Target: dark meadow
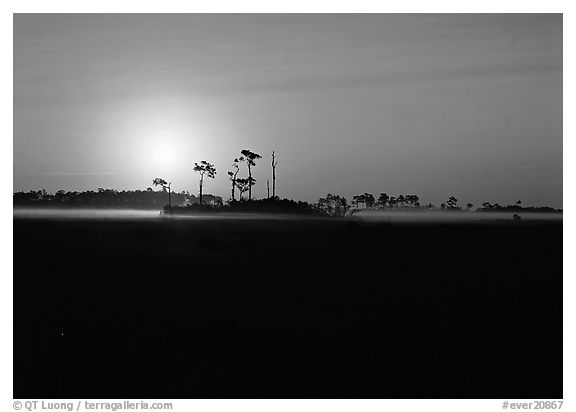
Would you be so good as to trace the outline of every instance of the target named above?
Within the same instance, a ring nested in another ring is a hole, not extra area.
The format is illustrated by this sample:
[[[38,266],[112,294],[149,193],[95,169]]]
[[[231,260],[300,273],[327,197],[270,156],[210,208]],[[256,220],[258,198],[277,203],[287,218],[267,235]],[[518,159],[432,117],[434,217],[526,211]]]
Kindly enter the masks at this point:
[[[85,219],[14,218],[14,380],[15,397],[37,398],[112,397],[134,398],[277,397],[469,398],[562,398],[562,221],[494,221],[480,223],[399,224],[336,218],[254,216],[234,219],[177,219],[166,217],[139,219]]]

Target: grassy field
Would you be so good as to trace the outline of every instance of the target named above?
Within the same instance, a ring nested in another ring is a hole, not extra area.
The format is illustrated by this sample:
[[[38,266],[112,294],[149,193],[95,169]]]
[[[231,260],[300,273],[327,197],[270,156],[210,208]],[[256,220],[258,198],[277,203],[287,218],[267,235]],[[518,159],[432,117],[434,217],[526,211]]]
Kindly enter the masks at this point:
[[[562,398],[562,222],[524,222],[468,224],[394,224],[324,219],[150,219],[130,220],[80,219],[14,219],[14,397],[152,398],[241,397],[498,398]]]

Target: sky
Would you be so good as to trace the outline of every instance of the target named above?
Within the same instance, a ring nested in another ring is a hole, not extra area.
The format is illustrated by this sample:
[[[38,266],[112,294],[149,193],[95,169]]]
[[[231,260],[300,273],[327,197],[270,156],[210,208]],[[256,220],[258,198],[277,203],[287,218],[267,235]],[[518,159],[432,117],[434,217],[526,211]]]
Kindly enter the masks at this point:
[[[217,167],[217,178],[205,182],[204,192],[229,198],[231,186],[226,173],[243,148],[263,155],[253,169],[255,197],[266,197],[266,181],[271,178],[270,154],[277,151],[277,195],[311,202],[329,193],[351,196],[364,193],[417,194],[424,203],[440,204],[451,196],[479,206],[486,201],[508,204],[520,199],[525,205],[562,207],[562,14],[423,14],[267,14],[217,15],[203,14],[14,14],[14,190],[47,190],[146,189],[157,176],[173,182],[173,189],[197,194],[199,177],[193,170],[194,163],[205,159]],[[239,176],[248,175],[244,165]]]

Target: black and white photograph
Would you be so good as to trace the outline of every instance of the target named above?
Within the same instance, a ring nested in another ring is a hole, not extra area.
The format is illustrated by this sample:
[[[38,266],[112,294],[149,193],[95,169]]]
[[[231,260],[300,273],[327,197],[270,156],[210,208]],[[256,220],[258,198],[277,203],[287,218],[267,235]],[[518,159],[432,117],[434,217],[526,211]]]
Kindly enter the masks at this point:
[[[222,399],[413,399],[503,400],[490,410],[520,409],[521,399],[533,401],[530,409],[561,409],[564,396],[563,173],[563,13],[43,13],[13,13],[12,211],[13,285],[13,400],[43,400],[54,410],[66,405],[45,400],[132,399],[145,400]],[[90,405],[76,402],[72,410],[88,410]]]

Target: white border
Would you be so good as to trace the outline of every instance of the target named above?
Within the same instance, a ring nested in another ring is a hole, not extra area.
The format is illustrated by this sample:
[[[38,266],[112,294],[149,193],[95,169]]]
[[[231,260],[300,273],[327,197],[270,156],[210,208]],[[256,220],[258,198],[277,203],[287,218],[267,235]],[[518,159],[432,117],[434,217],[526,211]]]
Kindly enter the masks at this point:
[[[362,1],[332,1],[292,0],[281,3],[273,1],[233,0],[207,2],[142,0],[137,1],[102,0],[94,1],[52,0],[28,0],[3,2],[0,27],[2,32],[2,103],[1,111],[3,132],[0,141],[1,166],[5,180],[13,181],[12,146],[12,44],[12,13],[86,13],[101,12],[136,13],[175,12],[278,13],[282,12],[317,13],[478,13],[564,13],[564,136],[575,137],[573,122],[567,114],[574,113],[574,79],[565,73],[575,75],[573,46],[575,21],[570,1],[485,0],[474,2],[437,0],[433,1],[421,0],[406,2]],[[385,410],[406,411],[410,410],[441,411],[499,411],[503,400],[307,400],[247,400],[243,401],[225,400],[174,400],[174,410],[198,410],[207,411],[234,410],[240,412],[310,410],[350,411],[356,410],[380,412]],[[574,154],[573,139],[564,139],[564,307],[564,405],[562,410],[574,410],[576,403],[572,397],[576,383],[574,376],[574,355],[570,348],[576,348],[574,336],[574,278],[576,271],[574,260],[574,222],[571,212],[576,201],[572,183],[575,176],[575,166],[570,160]],[[1,298],[0,317],[2,321],[2,369],[0,384],[4,395],[0,409],[12,411],[12,264],[12,196],[6,187],[0,198],[2,239],[0,282]]]

